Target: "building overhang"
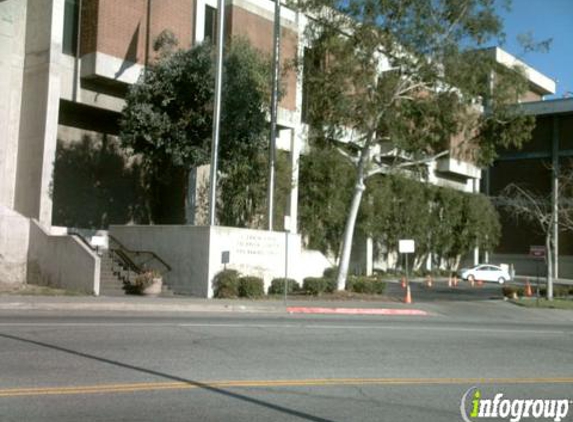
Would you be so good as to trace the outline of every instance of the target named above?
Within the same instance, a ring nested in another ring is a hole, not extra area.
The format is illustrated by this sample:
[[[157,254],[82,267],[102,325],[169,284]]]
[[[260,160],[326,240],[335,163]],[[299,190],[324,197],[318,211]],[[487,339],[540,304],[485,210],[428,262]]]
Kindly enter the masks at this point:
[[[441,173],[447,173],[468,178],[479,179],[481,176],[481,169],[470,163],[452,158],[448,157],[444,157],[437,160],[436,170]]]
[[[573,98],[565,98],[563,99],[558,99],[524,103],[520,104],[517,108],[526,115],[532,115],[536,116],[547,115],[560,114],[573,113]]]
[[[509,53],[498,47],[491,48],[491,50],[494,57],[497,62],[509,68],[517,66],[523,69],[526,77],[534,90],[541,95],[551,95],[556,93],[556,82],[552,79],[546,76]]]
[[[118,83],[130,85],[136,83],[144,69],[143,65],[135,63],[115,57],[99,52],[84,55],[81,59],[81,77],[91,79],[100,78]]]

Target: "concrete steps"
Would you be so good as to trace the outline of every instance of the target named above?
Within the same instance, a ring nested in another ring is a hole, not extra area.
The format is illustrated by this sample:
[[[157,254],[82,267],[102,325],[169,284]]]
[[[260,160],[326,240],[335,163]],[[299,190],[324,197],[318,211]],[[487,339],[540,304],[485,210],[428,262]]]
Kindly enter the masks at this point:
[[[126,292],[124,288],[125,284],[135,279],[136,275],[133,271],[126,271],[120,264],[116,263],[107,251],[104,251],[101,258],[100,279],[100,296],[125,296]],[[161,296],[173,296],[174,294],[165,283],[163,283]]]

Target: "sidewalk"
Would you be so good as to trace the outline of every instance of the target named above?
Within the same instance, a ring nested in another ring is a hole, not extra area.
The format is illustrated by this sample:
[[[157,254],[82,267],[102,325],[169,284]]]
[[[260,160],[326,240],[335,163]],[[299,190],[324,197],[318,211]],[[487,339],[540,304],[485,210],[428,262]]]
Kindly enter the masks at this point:
[[[253,313],[281,314],[294,313],[364,314],[391,315],[399,314],[406,315],[422,315],[427,314],[418,303],[414,306],[398,302],[376,301],[356,301],[352,300],[336,301],[316,299],[317,300],[288,300],[285,306],[284,300],[206,299],[187,297],[159,297],[155,298],[136,296],[116,297],[66,296],[25,296],[5,295],[0,297],[0,311],[21,311],[25,310],[46,311],[80,311],[109,312],[160,312]]]

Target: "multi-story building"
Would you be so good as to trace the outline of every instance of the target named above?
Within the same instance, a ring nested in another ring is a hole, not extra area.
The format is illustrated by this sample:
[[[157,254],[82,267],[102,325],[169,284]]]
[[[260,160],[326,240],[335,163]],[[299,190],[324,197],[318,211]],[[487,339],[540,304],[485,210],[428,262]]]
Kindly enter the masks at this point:
[[[486,170],[483,182],[484,192],[496,199],[508,184],[515,184],[529,192],[538,199],[546,203],[540,206],[545,209],[544,216],[549,218],[553,209],[569,207],[571,192],[569,187],[559,185],[565,174],[569,179],[572,166],[573,148],[573,97],[553,100],[529,102],[521,105],[524,112],[535,117],[536,125],[532,135],[532,140],[519,150],[514,149],[503,151],[490,169]],[[532,246],[545,246],[546,234],[537,221],[529,221],[523,218],[517,218],[502,208],[501,212],[502,226],[502,236],[501,241],[492,259],[501,262],[513,263],[518,274],[534,276],[545,275],[546,267],[544,260],[537,260],[529,254]],[[555,213],[557,217],[550,231],[556,243],[555,275],[561,278],[573,278],[573,239],[569,229],[565,230],[559,221],[559,213]],[[563,197],[559,198],[559,191]]]
[[[29,233],[29,219],[36,219],[47,231],[58,232],[57,226],[104,229],[109,225],[145,221],[137,189],[138,168],[117,147],[118,121],[127,89],[136,81],[147,64],[154,59],[153,42],[164,30],[169,30],[177,37],[180,47],[187,48],[214,36],[217,14],[215,0],[2,0],[0,6],[0,95],[5,99],[0,104],[0,239],[0,279],[24,280],[33,240]],[[226,32],[228,36],[242,35],[264,53],[271,54],[272,44],[274,2],[270,0],[226,0]],[[279,148],[290,151],[295,164],[304,145],[302,72],[290,71],[283,81],[285,93],[278,107]],[[430,179],[432,183],[472,192],[478,191],[481,171],[472,164],[449,156],[431,164]],[[303,33],[307,18],[291,10],[282,8],[282,63],[304,56],[305,41]],[[555,90],[546,79],[527,66],[532,89],[525,100],[538,99]],[[296,222],[297,187],[293,184],[289,215]],[[515,59],[496,49],[501,62]]]

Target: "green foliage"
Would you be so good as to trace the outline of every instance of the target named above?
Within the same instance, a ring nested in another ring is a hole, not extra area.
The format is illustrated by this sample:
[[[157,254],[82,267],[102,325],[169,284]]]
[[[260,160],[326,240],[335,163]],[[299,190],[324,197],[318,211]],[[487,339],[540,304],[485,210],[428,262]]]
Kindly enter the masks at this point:
[[[521,94],[526,93],[527,83],[520,69],[506,69],[497,63],[492,51],[483,48],[503,35],[502,21],[492,0],[470,0],[462,2],[447,0],[424,1],[386,0],[301,0],[293,3],[303,12],[313,16],[305,34],[311,46],[305,50],[304,66],[305,86],[304,113],[310,127],[311,139],[338,145],[344,139],[348,164],[354,166],[353,177],[338,177],[354,183],[350,189],[339,183],[337,195],[351,195],[352,207],[335,207],[347,213],[340,267],[343,280],[347,274],[355,223],[358,217],[365,232],[375,232],[391,245],[398,237],[393,233],[379,230],[388,221],[381,215],[376,222],[357,215],[364,196],[375,202],[375,195],[363,195],[366,180],[376,174],[404,173],[408,169],[424,168],[423,161],[435,155],[446,154],[479,164],[492,163],[496,147],[519,146],[531,137],[532,119],[518,114],[514,104]],[[392,228],[402,235],[416,238],[423,252],[437,244],[449,258],[468,245],[452,236],[463,223],[462,217],[453,215],[464,208],[464,198],[444,192],[433,202],[448,204],[446,208],[437,207],[440,219],[438,223],[447,222],[445,229],[432,237],[423,232],[424,225],[433,215],[427,211],[431,202],[425,197],[412,198],[404,204],[387,196],[386,215],[397,215],[394,210],[400,207],[401,213]],[[330,239],[342,224],[337,216],[320,217],[327,225],[307,234],[317,248],[337,253],[339,242]],[[327,197],[320,203],[327,211],[332,199]],[[366,216],[378,213],[378,207],[372,206]],[[483,106],[487,112],[482,113],[476,103]],[[405,185],[415,193],[414,185]]]
[[[215,298],[235,298],[239,296],[239,275],[238,271],[234,270],[223,270],[216,275],[213,281],[214,294]]]
[[[303,280],[303,285],[302,290],[307,294],[317,296],[327,291],[328,287],[328,280],[322,277],[308,277]]]
[[[281,278],[274,278],[271,282],[268,292],[269,295],[275,294],[277,295],[279,294],[284,295],[285,280],[287,285],[287,293],[290,294],[300,291],[300,286],[296,280],[288,278],[289,279]]]
[[[238,285],[238,289],[239,297],[254,298],[258,298],[264,296],[264,283],[262,278],[258,277],[249,276],[239,277]]]
[[[331,145],[323,145],[312,147],[309,152],[300,158],[299,188],[299,215],[300,231],[307,239],[309,248],[319,250],[326,254],[338,255],[352,193],[353,179],[353,168]]]
[[[173,40],[167,34],[162,41],[166,46],[157,60],[143,73],[139,82],[130,88],[121,120],[121,139],[124,147],[143,157],[150,194],[155,196],[166,190],[174,190],[170,175],[179,172],[185,182],[177,184],[174,189],[182,191],[181,199],[169,207],[174,208],[183,208],[186,189],[186,176],[190,168],[209,163],[210,157],[214,87],[214,51],[210,44],[204,43],[187,50],[175,50]],[[243,39],[235,38],[225,48],[220,144],[219,154],[220,190],[219,218],[223,224],[244,227],[250,225],[259,213],[264,198],[266,178],[266,165],[264,157],[267,130],[266,115],[268,109],[270,70],[268,59]],[[184,218],[182,212],[179,219]]]
[[[370,180],[368,184],[367,198],[362,208],[359,227],[365,233],[370,236],[379,244],[383,244],[390,250],[397,250],[398,239],[409,238],[415,240],[417,257],[432,252],[436,257],[451,260],[451,266],[458,256],[469,252],[476,246],[490,251],[498,244],[501,228],[498,214],[488,198],[482,195],[465,193],[447,188],[440,188],[400,176],[380,176]]]
[[[502,287],[502,293],[504,297],[509,298],[523,297],[524,293],[524,287],[512,286],[507,285]]]
[[[338,267],[334,266],[335,267],[326,268],[323,272],[323,277],[329,279],[335,279],[337,276],[338,271]]]
[[[356,293],[371,294],[383,294],[385,290],[386,286],[385,282],[378,278],[359,276],[350,276],[347,281],[346,290],[351,291]]]

